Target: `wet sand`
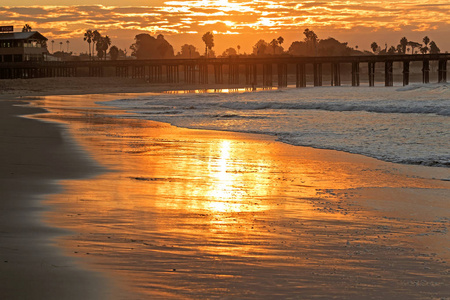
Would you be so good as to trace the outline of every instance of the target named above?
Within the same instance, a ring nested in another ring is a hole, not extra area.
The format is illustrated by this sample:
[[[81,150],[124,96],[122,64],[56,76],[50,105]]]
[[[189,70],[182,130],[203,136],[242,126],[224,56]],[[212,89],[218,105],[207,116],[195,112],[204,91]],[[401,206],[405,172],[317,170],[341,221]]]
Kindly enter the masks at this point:
[[[47,162],[43,165],[62,166],[51,179],[59,179],[63,190],[56,194],[31,190],[26,193],[46,196],[44,218],[53,227],[71,230],[54,240],[58,248],[48,246],[50,253],[64,254],[63,259],[73,262],[77,272],[94,276],[95,281],[87,280],[106,296],[109,282],[119,286],[126,299],[209,298],[396,299],[437,299],[450,297],[448,258],[448,191],[450,187],[448,169],[390,164],[357,155],[286,145],[265,136],[177,128],[161,123],[111,117],[110,109],[104,109],[92,103],[113,95],[49,97],[32,100],[37,105],[51,111],[35,118],[63,123],[65,127],[39,123],[59,132],[61,139],[71,141],[55,157],[65,154],[70,155],[69,161]],[[76,283],[69,280],[65,288],[84,289],[85,282]],[[36,218],[37,213],[21,206],[18,210]],[[22,220],[11,218],[3,224],[23,224]],[[77,180],[83,174],[71,172],[70,166],[91,177]],[[29,123],[22,128],[32,128],[37,121],[22,119]],[[22,174],[15,183],[24,183],[28,175]],[[55,235],[35,235],[46,241]],[[21,280],[19,276],[9,280],[19,286]],[[25,162],[24,170],[32,169],[33,162]],[[64,268],[61,273],[68,276],[74,271]],[[34,240],[25,234],[22,243]],[[41,210],[43,204],[32,202]],[[33,226],[43,226],[37,219]],[[25,136],[23,142],[29,141],[31,137]]]
[[[61,191],[61,187],[57,184],[58,180],[79,178],[99,173],[99,168],[91,160],[79,155],[80,149],[71,139],[63,127],[18,117],[16,115],[44,112],[40,109],[33,109],[16,106],[17,102],[0,101],[1,118],[0,151],[1,162],[0,199],[0,288],[2,299],[91,299],[108,298],[110,288],[104,278],[96,272],[81,269],[75,258],[64,255],[61,249],[55,247],[54,239],[69,232],[42,223],[42,216],[49,208],[41,202],[47,195]]]
[[[51,197],[50,205],[58,207],[57,213],[48,215],[55,225],[75,229],[79,234],[65,239],[61,244],[76,256],[87,257],[93,266],[124,279],[132,296],[154,298],[331,298],[365,298],[416,299],[449,297],[447,220],[448,197],[438,197],[437,193],[448,192],[449,182],[440,180],[448,178],[449,170],[445,169],[389,164],[357,155],[286,145],[266,136],[182,129],[161,123],[111,117],[109,108],[92,107],[92,101],[101,101],[101,95],[90,99],[63,100],[58,96],[36,101],[53,112],[39,118],[67,122],[74,137],[100,164],[113,171],[88,180],[66,181],[64,193]],[[384,199],[401,203],[389,207]],[[411,198],[419,189],[422,197]],[[408,210],[413,204],[415,215]]]

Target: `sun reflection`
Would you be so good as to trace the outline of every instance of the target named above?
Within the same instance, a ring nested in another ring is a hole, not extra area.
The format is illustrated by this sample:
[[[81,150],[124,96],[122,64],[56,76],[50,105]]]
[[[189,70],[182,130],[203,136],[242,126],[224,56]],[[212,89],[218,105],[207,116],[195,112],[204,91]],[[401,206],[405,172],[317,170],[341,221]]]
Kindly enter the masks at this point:
[[[230,158],[231,142],[227,140],[224,140],[218,144],[219,150],[219,157],[215,159],[211,159],[208,166],[212,179],[212,185],[206,195],[210,200],[210,210],[220,212],[240,211],[242,207],[242,198],[245,193],[237,184],[240,178],[239,174],[233,171],[232,162]]]
[[[64,246],[78,256],[87,253],[102,268],[110,269],[128,279],[131,286],[154,291],[156,286],[169,290],[173,284],[178,292],[186,285],[188,293],[207,290],[228,278],[232,287],[241,278],[272,287],[274,278],[288,278],[282,284],[296,284],[304,272],[309,279],[311,271],[324,266],[323,274],[336,274],[336,267],[355,272],[354,258],[348,257],[349,250],[358,243],[369,245],[368,237],[376,237],[385,223],[393,227],[394,218],[371,225],[370,214],[356,207],[357,214],[352,213],[345,201],[336,194],[339,190],[369,187],[395,187],[440,188],[442,183],[434,181],[433,185],[422,178],[402,175],[386,164],[356,156],[350,160],[347,154],[285,145],[264,137],[225,132],[180,129],[167,124],[122,118],[111,118],[112,111],[92,103],[112,96],[52,96],[32,101],[36,105],[44,105],[51,112],[35,117],[69,123],[68,129],[75,139],[100,164],[114,170],[87,179],[63,181],[63,193],[53,196],[49,202],[55,209],[49,210],[48,215],[51,222],[75,233],[65,239]],[[367,262],[374,262],[372,252],[367,252]],[[349,245],[349,238],[359,241]],[[367,270],[363,260],[360,270]],[[381,255],[386,256],[385,246]],[[379,235],[374,243],[380,243]],[[366,252],[362,250],[357,259]]]

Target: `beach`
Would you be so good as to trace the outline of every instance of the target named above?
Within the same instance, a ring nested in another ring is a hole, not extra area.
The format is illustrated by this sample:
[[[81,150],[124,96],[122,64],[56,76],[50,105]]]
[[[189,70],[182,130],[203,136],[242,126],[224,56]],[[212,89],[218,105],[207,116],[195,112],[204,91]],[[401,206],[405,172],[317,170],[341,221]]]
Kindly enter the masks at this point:
[[[72,79],[59,78],[34,81],[2,81],[1,112],[2,201],[1,220],[1,290],[6,291],[7,299],[164,299],[233,298],[368,299],[444,299],[450,297],[449,250],[448,225],[450,168],[390,163],[360,155],[338,151],[291,145],[277,141],[275,136],[228,131],[181,128],[162,122],[134,118],[133,114],[101,104],[117,99],[152,97],[162,91],[181,88],[170,86],[149,86],[144,83],[90,82],[77,79],[70,85],[63,85]]]

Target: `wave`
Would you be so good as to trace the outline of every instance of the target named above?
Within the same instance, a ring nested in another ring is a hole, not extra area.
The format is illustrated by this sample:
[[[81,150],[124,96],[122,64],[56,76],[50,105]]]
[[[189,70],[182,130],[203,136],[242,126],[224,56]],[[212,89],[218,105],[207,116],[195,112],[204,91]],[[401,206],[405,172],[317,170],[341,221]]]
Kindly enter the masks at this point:
[[[450,167],[449,143],[450,137],[450,89],[448,84],[433,84],[427,85],[418,84],[405,87],[320,87],[300,89],[289,89],[228,94],[162,94],[129,99],[123,99],[102,103],[135,113],[135,117],[168,123],[176,126],[188,128],[234,131],[274,135],[281,141],[289,144],[356,153],[390,162],[441,167]]]
[[[348,111],[361,111],[373,113],[422,114],[432,114],[444,116],[450,116],[450,88],[448,84],[415,84],[409,86],[391,89],[387,88],[383,89],[358,87],[351,88],[329,87],[264,91],[227,94],[163,94],[131,99],[123,99],[107,102],[107,105],[117,106],[124,109],[146,111],[153,111],[222,110],[246,111],[251,110],[303,110]]]
[[[426,114],[433,114],[445,116],[450,116],[450,105],[446,99],[442,99],[443,105],[436,104],[436,101],[432,103],[421,103],[418,106],[417,102],[407,102],[391,104],[383,104],[379,102],[362,104],[358,103],[326,102],[293,103],[279,102],[252,103],[232,102],[220,104],[220,107],[228,109],[243,110],[266,110],[270,109],[275,110],[315,110],[338,111],[363,111],[375,113],[403,113]]]

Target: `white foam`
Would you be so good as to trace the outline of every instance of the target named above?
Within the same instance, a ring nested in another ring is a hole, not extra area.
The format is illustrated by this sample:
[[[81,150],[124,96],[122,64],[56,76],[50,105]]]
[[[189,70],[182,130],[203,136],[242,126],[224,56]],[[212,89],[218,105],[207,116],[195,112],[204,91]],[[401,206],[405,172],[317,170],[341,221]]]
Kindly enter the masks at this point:
[[[227,130],[277,135],[281,141],[292,144],[339,150],[366,155],[393,162],[442,166],[450,166],[450,89],[448,84],[417,84],[405,87],[321,87],[224,94],[217,93],[195,94],[163,94],[146,97],[111,101],[106,104],[135,112],[137,117],[170,123],[182,127]]]

